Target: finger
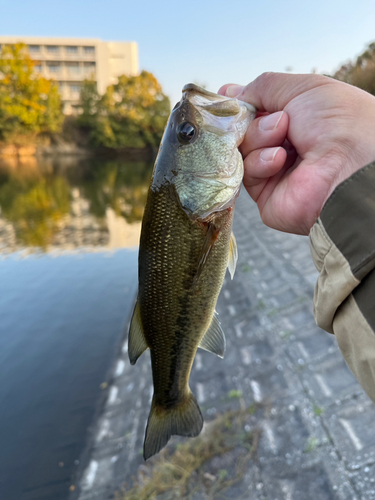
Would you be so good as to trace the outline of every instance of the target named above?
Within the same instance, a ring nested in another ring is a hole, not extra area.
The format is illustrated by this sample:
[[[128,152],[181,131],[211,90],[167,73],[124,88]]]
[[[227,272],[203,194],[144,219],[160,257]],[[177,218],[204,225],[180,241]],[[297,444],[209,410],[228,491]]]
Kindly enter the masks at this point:
[[[271,113],[282,110],[294,98],[314,88],[328,84],[337,84],[337,81],[321,75],[314,75],[310,74],[306,75],[298,75],[279,73],[264,73],[246,86],[242,86],[234,84],[226,84],[220,88],[219,93],[231,97],[235,97],[251,104],[261,111],[267,111]]]
[[[280,111],[281,112],[272,113],[256,119],[252,121],[248,128],[243,142],[240,149],[244,157],[248,155],[251,151],[266,148],[274,147],[282,145],[287,135],[289,119],[287,113]]]
[[[218,92],[219,96],[220,95],[226,96],[226,92],[228,88],[229,87],[233,87],[233,92],[235,92],[234,86],[238,88],[238,93],[242,92],[245,86],[229,83],[231,84],[226,84],[221,87],[220,88]]]
[[[274,148],[266,148],[253,151],[244,159],[244,175],[243,182],[245,187],[254,201],[257,201],[260,195],[270,178],[276,175],[283,167],[287,158],[287,152],[281,147]]]

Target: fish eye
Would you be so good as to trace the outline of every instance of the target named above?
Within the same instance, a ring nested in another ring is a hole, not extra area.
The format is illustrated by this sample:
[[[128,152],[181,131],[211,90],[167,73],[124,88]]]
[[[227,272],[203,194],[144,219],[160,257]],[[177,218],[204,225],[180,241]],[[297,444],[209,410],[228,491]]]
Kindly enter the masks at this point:
[[[177,128],[177,136],[180,143],[185,145],[193,142],[197,134],[197,130],[196,129],[191,123],[187,122],[182,122]]]

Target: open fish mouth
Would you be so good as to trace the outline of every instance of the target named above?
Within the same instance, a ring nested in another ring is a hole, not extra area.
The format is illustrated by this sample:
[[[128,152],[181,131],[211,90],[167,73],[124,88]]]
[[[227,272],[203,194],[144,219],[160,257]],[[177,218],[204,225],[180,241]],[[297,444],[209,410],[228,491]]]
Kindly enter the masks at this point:
[[[197,85],[192,83],[188,83],[183,87],[182,91],[183,95],[183,99],[186,98],[190,100],[194,105],[200,105],[200,102],[207,104],[207,100],[212,102],[216,102],[220,101],[224,102],[227,101],[238,101],[237,99],[224,96],[208,91],[202,88]],[[247,108],[250,113],[256,113],[256,108],[252,105],[243,101],[240,101],[242,106],[243,105]],[[195,94],[196,103],[192,101],[192,94]],[[206,100],[204,102],[202,98]]]
[[[187,101],[198,110],[203,120],[202,129],[220,136],[233,132],[236,139],[237,147],[239,146],[243,139],[245,131],[249,123],[249,117],[251,121],[256,116],[256,108],[252,105],[234,98],[225,97],[206,90],[194,84],[190,83],[183,87],[181,103]]]
[[[208,91],[190,83],[184,86],[182,98],[174,111],[175,119],[183,124],[187,130],[194,131],[194,138],[178,148],[175,153],[176,171],[177,175],[170,180],[175,186],[181,205],[192,218],[202,219],[209,216],[211,212],[222,210],[229,206],[236,199],[242,180],[244,171],[242,158],[237,148],[242,143],[248,126],[256,115],[256,110],[253,106],[233,98],[222,96]]]

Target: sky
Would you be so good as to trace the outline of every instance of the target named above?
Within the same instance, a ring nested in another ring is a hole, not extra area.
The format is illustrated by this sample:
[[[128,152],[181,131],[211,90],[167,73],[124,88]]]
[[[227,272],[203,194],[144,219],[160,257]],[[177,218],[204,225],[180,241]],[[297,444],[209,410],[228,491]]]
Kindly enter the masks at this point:
[[[140,68],[152,72],[162,85],[164,91],[171,99],[172,105],[180,99],[182,86],[190,82],[202,84],[208,89],[216,92],[222,84],[230,82],[246,84],[265,71],[290,71],[294,73],[308,73],[314,70],[319,73],[332,74],[342,63],[354,58],[364,50],[367,44],[375,40],[375,0],[316,0],[312,2],[297,0],[191,0],[187,1],[153,0],[0,0],[0,35],[79,37],[100,38],[104,40],[134,41],[138,43]]]

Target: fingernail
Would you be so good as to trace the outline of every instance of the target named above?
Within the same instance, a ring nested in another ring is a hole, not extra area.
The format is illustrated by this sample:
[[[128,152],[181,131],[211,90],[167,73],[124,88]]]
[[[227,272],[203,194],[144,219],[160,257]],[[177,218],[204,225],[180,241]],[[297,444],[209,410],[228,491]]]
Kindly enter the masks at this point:
[[[237,96],[243,91],[244,87],[244,86],[233,84],[235,85],[230,85],[226,90],[226,96],[229,97],[233,98]]]
[[[284,112],[282,111],[280,112],[273,113],[262,118],[259,122],[259,128],[263,131],[268,131],[275,130],[277,127],[279,123]]]
[[[260,154],[261,161],[262,160],[266,162],[270,162],[273,161],[280,147],[275,147],[277,148],[268,148],[263,150]]]

